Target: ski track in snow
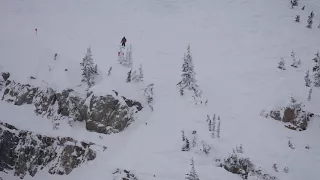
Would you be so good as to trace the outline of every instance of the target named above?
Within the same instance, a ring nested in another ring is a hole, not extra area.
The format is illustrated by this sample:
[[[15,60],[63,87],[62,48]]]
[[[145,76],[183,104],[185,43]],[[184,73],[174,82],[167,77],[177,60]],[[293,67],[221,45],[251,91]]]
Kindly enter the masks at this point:
[[[124,96],[143,101],[141,90],[150,83],[155,83],[155,104],[153,113],[146,107],[137,116],[137,120],[124,131],[118,134],[106,135],[86,131],[83,123],[76,123],[70,128],[65,121],[57,131],[52,130],[51,120],[35,116],[31,106],[18,107],[0,101],[0,120],[13,124],[19,128],[53,136],[70,136],[76,139],[92,141],[99,145],[108,147],[106,151],[98,150],[98,155],[96,159],[75,169],[67,176],[49,175],[45,170],[40,172],[35,177],[25,176],[25,180],[60,179],[65,180],[110,179],[115,168],[131,169],[142,180],[153,179],[164,180],[183,179],[189,171],[191,157],[195,158],[196,170],[202,180],[217,180],[221,179],[238,180],[242,178],[215,166],[214,158],[226,158],[236,146],[243,145],[244,155],[266,172],[283,180],[314,180],[319,174],[317,169],[320,165],[320,147],[319,138],[320,122],[312,121],[308,130],[301,132],[292,131],[285,128],[283,124],[260,116],[262,110],[284,105],[291,95],[303,101],[309,110],[319,114],[320,90],[314,88],[311,102],[306,101],[309,89],[305,87],[303,77],[306,70],[311,68],[314,55],[320,48],[320,31],[317,27],[320,22],[320,0],[299,0],[299,8],[291,9],[288,1],[264,0],[219,1],[213,0],[119,0],[115,1],[97,0],[93,1],[83,0],[56,1],[42,0],[1,0],[0,5],[0,69],[11,73],[11,79],[44,87],[51,87],[57,90],[71,88],[80,90],[81,70],[79,65],[89,45],[92,49],[94,62],[98,64],[99,80],[92,90],[99,94],[106,94],[115,90]],[[188,44],[190,44],[195,66],[196,78],[200,87],[204,92],[203,97],[209,101],[208,106],[203,105],[197,106],[193,105],[191,96],[180,97],[176,85],[181,77],[182,58]],[[128,45],[132,44],[133,50],[134,68],[138,68],[142,62],[145,80],[144,84],[125,84],[126,73],[130,70],[119,65],[117,59],[118,46],[122,36],[126,36]],[[197,129],[198,149],[202,140],[212,146],[212,153],[207,156],[194,149],[189,152],[182,152],[181,130],[185,131],[191,143],[191,131]],[[221,117],[221,139],[211,139],[206,122],[206,116],[215,113]],[[297,69],[290,68],[292,49],[302,61],[301,67]],[[315,11],[314,26],[311,30],[306,28],[306,20],[311,11]],[[287,70],[281,71],[275,67],[282,57],[286,60]],[[3,179],[20,179],[0,172]],[[293,150],[288,147],[288,140],[292,141],[297,149]],[[295,23],[294,18],[298,13],[301,17],[301,23]],[[276,162],[280,172],[273,172],[272,165]],[[289,173],[282,172],[285,165],[291,169]],[[110,65],[113,69],[111,77],[107,76]],[[53,60],[54,53],[58,53],[58,60]],[[37,80],[30,80],[28,76],[34,76]],[[38,35],[35,34],[34,28],[38,28]],[[310,145],[310,150],[305,149],[305,145]],[[306,10],[300,10],[306,4]]]

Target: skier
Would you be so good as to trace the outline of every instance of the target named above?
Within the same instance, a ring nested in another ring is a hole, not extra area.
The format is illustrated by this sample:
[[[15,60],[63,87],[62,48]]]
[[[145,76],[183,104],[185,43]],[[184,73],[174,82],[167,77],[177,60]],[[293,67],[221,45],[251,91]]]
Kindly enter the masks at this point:
[[[125,46],[126,41],[127,41],[125,37],[123,37],[121,41],[122,45],[122,47],[126,47]]]

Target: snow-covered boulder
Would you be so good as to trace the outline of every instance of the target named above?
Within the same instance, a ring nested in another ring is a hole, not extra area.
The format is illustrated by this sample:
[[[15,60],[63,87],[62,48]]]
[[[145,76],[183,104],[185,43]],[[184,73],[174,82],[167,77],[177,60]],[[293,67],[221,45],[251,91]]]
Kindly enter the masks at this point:
[[[38,115],[44,116],[56,122],[59,120],[76,121],[85,122],[87,130],[106,134],[120,132],[133,121],[133,114],[139,112],[143,108],[140,102],[129,99],[119,95],[116,91],[113,92],[104,96],[97,96],[91,92],[84,96],[76,92],[72,89],[66,89],[60,92],[58,92],[50,88],[42,88],[27,84],[21,84],[14,81],[7,80],[1,92],[3,93],[1,100],[20,106],[26,104],[35,105],[35,113]]]
[[[35,176],[37,172],[44,168],[48,169],[49,174],[58,174],[62,175],[71,173],[74,168],[76,168],[85,162],[93,160],[96,158],[96,152],[89,147],[94,143],[79,142],[69,137],[50,137],[28,131],[18,129],[15,127],[6,123],[0,122],[0,170],[8,173],[12,171],[15,176],[20,176],[21,179],[25,177],[28,173],[31,176]]]
[[[281,121],[285,123],[285,127],[289,128],[289,129],[302,131],[307,129],[308,123],[313,115],[313,113],[307,111],[302,103],[293,98],[291,98],[287,105],[283,107],[276,109],[271,110],[269,114],[264,114],[265,117],[270,117],[276,120]]]

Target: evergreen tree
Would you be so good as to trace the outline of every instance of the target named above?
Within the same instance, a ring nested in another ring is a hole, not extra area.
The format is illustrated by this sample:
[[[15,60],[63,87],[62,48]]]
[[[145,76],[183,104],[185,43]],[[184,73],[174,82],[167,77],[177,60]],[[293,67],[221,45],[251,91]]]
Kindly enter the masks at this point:
[[[189,151],[190,150],[190,146],[189,141],[186,137],[185,139],[185,143],[182,148],[182,151]]]
[[[143,74],[142,65],[140,64],[139,70],[139,74],[135,69],[132,73],[131,76],[133,78],[131,78],[133,82],[143,82]]]
[[[144,90],[144,94],[147,100],[147,102],[152,111],[153,111],[153,105],[154,97],[153,97],[154,95],[153,90],[154,86],[153,82],[152,84],[149,84]]]
[[[298,60],[296,60],[295,54],[293,50],[291,54],[291,55],[293,62],[291,66],[297,68],[301,63],[300,59]]]
[[[312,88],[310,88],[309,91],[307,100],[310,101],[311,100]]]
[[[273,165],[273,170],[274,168],[275,172],[278,172],[278,168],[275,162]]]
[[[214,113],[212,121],[212,129],[211,127],[212,131],[212,137],[215,138],[216,124],[216,116]]]
[[[190,90],[194,92],[195,96],[199,97],[201,94],[201,92],[198,87],[197,82],[195,78],[195,74],[193,62],[192,57],[190,50],[190,44],[187,49],[187,53],[184,55],[182,69],[182,80],[176,85],[178,85],[180,90],[180,94],[183,95],[184,93],[184,89],[186,89]]]
[[[282,70],[286,70],[285,66],[285,62],[283,58],[281,58],[281,60],[278,64],[278,68]]]
[[[143,82],[144,76],[142,66],[142,64],[140,64],[139,71],[139,79],[142,83]]]
[[[196,172],[193,157],[191,160],[191,165],[190,163],[191,167],[189,174],[185,174],[188,176],[184,179],[191,180],[200,180]]]
[[[204,153],[208,155],[211,149],[211,147],[209,145],[204,142],[202,142],[203,146],[203,149],[202,149]]]
[[[192,143],[192,147],[196,147],[197,143],[196,142],[196,135],[194,135],[193,138]]]
[[[184,130],[180,131],[182,132],[182,141],[185,141],[186,137],[185,139],[185,135]]]
[[[308,25],[305,27],[309,28],[312,28],[313,20],[314,14],[313,10],[308,17],[308,21],[307,19]]]
[[[309,87],[310,87],[311,83],[310,75],[309,70],[308,70],[305,75],[304,77],[305,83],[306,86]]]
[[[209,128],[209,131],[212,131],[212,121],[210,119],[208,124]]]
[[[126,57],[126,61],[125,65],[128,67],[132,68],[133,63],[132,54],[132,47],[131,44],[127,50],[126,55],[125,59]]]
[[[304,10],[305,8],[305,6],[304,6],[300,9]]]
[[[315,64],[313,68],[314,84],[315,87],[320,87],[320,56],[319,51],[316,55],[316,57],[312,60],[314,60],[314,64]]]
[[[217,138],[220,138],[220,127],[221,123],[220,116],[218,116],[218,120],[217,129]]]
[[[297,15],[295,19],[295,22],[300,22],[300,15]]]
[[[87,84],[89,89],[90,88],[95,84],[95,78],[97,74],[98,76],[97,69],[97,65],[94,64],[92,56],[91,47],[87,48],[87,54],[86,52],[85,56],[80,64],[82,72],[82,78],[81,82],[83,82]]]
[[[289,172],[289,168],[287,166],[284,168],[284,172],[287,173]]]
[[[123,49],[120,45],[120,48],[118,54],[118,60],[120,64],[126,67],[131,68],[132,68],[133,63],[132,56],[132,46],[130,45],[126,50],[126,54],[124,55]]]
[[[127,80],[126,81],[127,83],[131,82],[131,74],[132,70],[130,70],[127,74]]]

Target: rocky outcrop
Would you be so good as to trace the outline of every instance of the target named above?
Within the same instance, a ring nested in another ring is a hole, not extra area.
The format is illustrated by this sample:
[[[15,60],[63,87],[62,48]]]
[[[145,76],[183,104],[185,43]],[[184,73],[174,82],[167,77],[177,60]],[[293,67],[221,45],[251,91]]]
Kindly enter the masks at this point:
[[[69,137],[59,137],[55,138],[33,133],[29,131],[20,130],[13,126],[6,123],[0,122],[0,171],[6,172],[13,171],[14,176],[18,176],[22,179],[28,174],[31,176],[35,176],[37,172],[38,172],[44,168],[49,169],[48,172],[52,174],[66,175],[72,172],[72,170],[76,168],[85,162],[93,160],[96,158],[96,152],[89,147],[93,145],[93,143],[79,142]]]
[[[289,129],[301,131],[306,130],[308,126],[308,121],[309,123],[311,116],[312,118],[314,114],[305,110],[305,106],[300,102],[293,98],[291,98],[287,106],[277,109],[272,110],[269,114],[265,115],[265,117],[270,117],[276,120],[281,121],[285,123],[285,127],[289,128]]]
[[[137,176],[133,173],[128,170],[122,169],[116,169],[113,173],[113,180],[138,180]]]
[[[239,175],[242,179],[246,180],[251,178],[249,177],[254,177],[252,179],[271,180],[277,180],[277,178],[266,173],[263,173],[261,169],[257,168],[251,161],[249,158],[239,157],[239,155],[234,153],[233,153],[221,163],[218,164],[218,166],[223,168],[227,171],[231,173]],[[220,160],[221,159],[216,160],[219,162]]]
[[[84,97],[77,93],[71,89],[66,89],[61,92],[57,92],[49,88],[44,89],[27,84],[21,84],[7,79],[3,84],[3,93],[1,100],[11,103],[18,106],[29,104],[35,106],[35,113],[38,115],[45,116],[50,119],[51,119],[58,125],[57,121],[60,120],[78,121],[85,122],[87,130],[107,134],[120,132],[133,121],[133,114],[143,109],[141,103],[126,98],[122,96],[118,96],[118,92],[104,96],[97,96],[92,93],[89,93]]]

